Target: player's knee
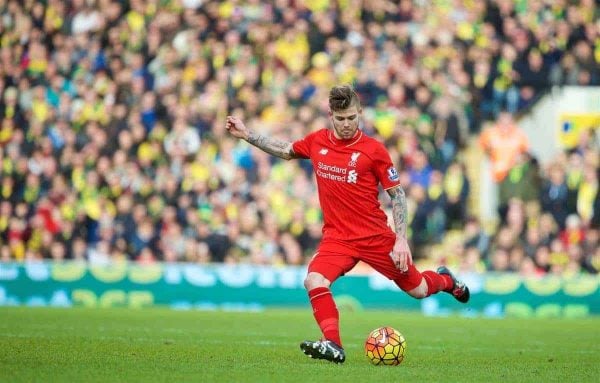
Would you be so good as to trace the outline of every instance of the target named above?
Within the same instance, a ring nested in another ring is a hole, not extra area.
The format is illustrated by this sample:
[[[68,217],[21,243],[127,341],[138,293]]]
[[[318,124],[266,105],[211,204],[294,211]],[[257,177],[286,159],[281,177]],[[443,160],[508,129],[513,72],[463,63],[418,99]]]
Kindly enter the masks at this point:
[[[417,298],[415,299],[420,299],[424,298],[428,296],[428,287],[426,282],[422,277],[419,283],[415,288],[413,281],[409,279],[396,280],[394,281],[398,287],[412,297]]]
[[[322,274],[314,272],[309,272],[304,281],[304,287],[305,287],[307,291],[309,291],[315,288],[322,287],[329,287],[330,283]]]
[[[428,296],[426,290],[425,292],[417,288],[408,292],[407,293],[411,296],[417,299],[422,299],[427,297]]]
[[[417,299],[422,299],[427,297],[428,295],[428,287],[426,281],[423,279],[419,286],[411,290],[407,291],[407,294]]]

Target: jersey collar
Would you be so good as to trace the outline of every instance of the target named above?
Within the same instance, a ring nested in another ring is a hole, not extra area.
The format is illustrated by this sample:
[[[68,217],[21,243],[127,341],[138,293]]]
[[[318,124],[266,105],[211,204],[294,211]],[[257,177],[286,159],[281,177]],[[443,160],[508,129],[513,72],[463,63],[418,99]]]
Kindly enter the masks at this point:
[[[332,131],[328,129],[328,137],[329,139],[334,145],[339,146],[347,147],[351,146],[355,144],[362,138],[363,134],[362,130],[359,129],[357,134],[352,138],[347,140],[344,140],[336,138]]]

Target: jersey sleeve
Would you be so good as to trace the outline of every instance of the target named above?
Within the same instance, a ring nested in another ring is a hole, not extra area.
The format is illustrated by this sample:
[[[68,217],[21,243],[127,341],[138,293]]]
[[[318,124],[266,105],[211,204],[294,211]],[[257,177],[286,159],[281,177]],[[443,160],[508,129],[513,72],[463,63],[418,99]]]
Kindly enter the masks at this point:
[[[374,171],[377,178],[385,190],[398,186],[400,184],[399,179],[399,174],[393,163],[389,154],[385,147],[381,144],[376,146],[373,158],[374,164]]]
[[[307,159],[311,157],[310,156],[311,149],[314,139],[319,131],[310,134],[301,139],[296,141],[292,143],[292,148],[294,152],[298,157]]]

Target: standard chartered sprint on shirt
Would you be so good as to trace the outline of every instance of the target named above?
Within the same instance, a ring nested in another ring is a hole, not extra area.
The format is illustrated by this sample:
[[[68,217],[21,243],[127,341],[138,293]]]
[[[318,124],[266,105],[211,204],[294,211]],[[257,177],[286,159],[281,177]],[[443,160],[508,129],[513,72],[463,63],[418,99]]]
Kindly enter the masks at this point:
[[[330,180],[334,181],[352,183],[357,183],[357,174],[356,170],[350,170],[333,165],[328,165],[318,161],[316,172],[317,176]]]

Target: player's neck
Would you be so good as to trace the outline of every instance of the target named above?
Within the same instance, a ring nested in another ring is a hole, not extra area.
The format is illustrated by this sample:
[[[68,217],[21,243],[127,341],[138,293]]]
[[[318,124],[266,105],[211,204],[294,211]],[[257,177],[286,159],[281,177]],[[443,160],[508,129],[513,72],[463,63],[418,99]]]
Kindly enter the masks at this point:
[[[346,139],[338,138],[333,130],[329,130],[329,137],[331,141],[332,142],[337,145],[343,146],[347,146],[356,142],[362,135],[362,131],[358,128],[354,135],[350,138]]]

